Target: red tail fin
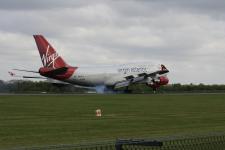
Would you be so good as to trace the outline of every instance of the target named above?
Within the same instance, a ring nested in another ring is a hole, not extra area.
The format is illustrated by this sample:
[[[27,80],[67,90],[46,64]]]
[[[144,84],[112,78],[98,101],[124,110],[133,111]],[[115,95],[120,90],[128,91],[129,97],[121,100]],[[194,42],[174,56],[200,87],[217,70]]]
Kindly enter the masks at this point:
[[[55,50],[42,35],[34,35],[34,38],[36,42],[36,44],[38,48],[42,62],[44,67],[52,68],[56,69],[55,68],[67,67],[68,66],[65,61],[61,58]]]

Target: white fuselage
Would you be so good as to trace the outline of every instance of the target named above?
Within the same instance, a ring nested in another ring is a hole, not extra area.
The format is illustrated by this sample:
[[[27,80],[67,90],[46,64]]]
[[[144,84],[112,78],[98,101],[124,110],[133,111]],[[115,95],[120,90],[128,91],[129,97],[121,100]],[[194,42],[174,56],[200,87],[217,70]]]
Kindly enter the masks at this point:
[[[125,76],[126,77],[131,76],[135,77],[139,74],[143,73],[147,73],[148,74],[156,71],[159,70],[159,66],[149,65],[119,65],[121,66],[117,66],[93,67],[80,67],[76,69],[74,73],[69,79],[65,80],[65,82],[69,82],[69,83],[78,85],[83,86],[96,86],[100,85],[113,86],[115,83],[120,82],[126,80]]]

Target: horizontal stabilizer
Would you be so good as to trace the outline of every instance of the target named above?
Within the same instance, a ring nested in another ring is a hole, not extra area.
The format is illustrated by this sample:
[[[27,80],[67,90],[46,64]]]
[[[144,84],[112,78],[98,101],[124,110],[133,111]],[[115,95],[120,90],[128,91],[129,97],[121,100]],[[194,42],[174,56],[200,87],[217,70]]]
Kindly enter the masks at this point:
[[[48,79],[43,77],[30,76],[22,76],[22,78],[26,78],[39,79]]]
[[[39,73],[38,71],[25,70],[21,69],[11,69],[14,70],[19,71],[26,72]]]
[[[11,74],[9,75],[13,77],[26,78],[39,79],[46,79],[48,78],[37,76],[25,76],[17,75],[14,73],[10,71],[7,73]],[[17,69],[12,69],[15,70]],[[21,71],[20,69],[19,71]],[[23,71],[24,71],[24,70],[23,69]]]

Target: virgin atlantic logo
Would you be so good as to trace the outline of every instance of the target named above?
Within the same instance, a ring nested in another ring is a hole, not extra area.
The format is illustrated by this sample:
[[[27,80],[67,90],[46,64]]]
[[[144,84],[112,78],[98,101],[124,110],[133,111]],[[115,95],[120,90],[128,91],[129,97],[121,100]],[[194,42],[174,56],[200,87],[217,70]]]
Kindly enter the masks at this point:
[[[44,67],[53,67],[55,70],[55,62],[57,59],[58,57],[59,59],[59,55],[55,52],[52,54],[50,54],[49,50],[50,46],[48,45],[47,47],[46,54],[43,54],[41,59],[43,63]]]

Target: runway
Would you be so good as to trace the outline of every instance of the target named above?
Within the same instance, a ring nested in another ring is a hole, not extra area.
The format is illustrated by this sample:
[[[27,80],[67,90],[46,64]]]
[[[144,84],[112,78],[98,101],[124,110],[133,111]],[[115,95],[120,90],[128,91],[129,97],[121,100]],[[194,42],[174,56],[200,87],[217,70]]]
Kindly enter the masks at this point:
[[[85,95],[210,95],[225,94],[225,93],[128,93],[130,94],[124,93],[105,93],[101,94],[97,93],[0,93],[0,96],[68,96]]]

